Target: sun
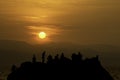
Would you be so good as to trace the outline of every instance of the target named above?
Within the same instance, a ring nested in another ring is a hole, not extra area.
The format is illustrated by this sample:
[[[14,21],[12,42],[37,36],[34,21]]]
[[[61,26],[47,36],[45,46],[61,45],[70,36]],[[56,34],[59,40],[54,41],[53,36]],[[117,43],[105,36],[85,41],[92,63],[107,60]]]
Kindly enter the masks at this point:
[[[39,35],[40,40],[41,39],[45,39],[47,35],[46,34],[45,32],[40,32]]]

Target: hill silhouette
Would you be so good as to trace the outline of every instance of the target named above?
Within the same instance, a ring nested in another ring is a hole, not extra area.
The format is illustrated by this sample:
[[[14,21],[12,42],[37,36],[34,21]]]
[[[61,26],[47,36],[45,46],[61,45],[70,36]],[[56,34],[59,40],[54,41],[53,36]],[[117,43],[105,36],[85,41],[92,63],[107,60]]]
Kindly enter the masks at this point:
[[[64,53],[62,53],[59,57],[58,53],[53,59],[53,56],[49,55],[47,58],[47,61],[45,61],[46,57],[46,53],[45,50],[42,54],[42,61],[40,62],[38,62],[35,55],[33,55],[32,61],[27,62],[23,62],[20,67],[16,67],[14,64],[11,69],[11,73],[8,75],[7,80],[43,80],[41,79],[45,80],[48,79],[53,80],[60,79],[65,80],[63,79],[83,80],[113,80],[113,79],[109,73],[103,68],[99,59],[99,56],[95,56],[97,57],[83,59],[83,57],[80,52],[77,54],[73,53],[70,59],[64,56]]]

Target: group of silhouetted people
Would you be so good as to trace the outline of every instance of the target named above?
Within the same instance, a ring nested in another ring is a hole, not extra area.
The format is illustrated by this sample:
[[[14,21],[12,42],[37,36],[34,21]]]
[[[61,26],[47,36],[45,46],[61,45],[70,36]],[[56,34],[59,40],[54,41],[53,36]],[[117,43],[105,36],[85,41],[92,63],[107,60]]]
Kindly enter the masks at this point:
[[[99,58],[98,56],[88,59],[83,59],[83,58],[80,52],[77,54],[72,54],[71,59],[68,58],[64,56],[63,52],[59,57],[58,53],[54,58],[50,55],[47,57],[47,61],[45,61],[46,57],[46,53],[45,50],[42,54],[42,61],[40,62],[36,61],[36,59],[35,55],[33,56],[32,61],[33,62],[26,62],[22,63],[20,67],[18,68],[14,65],[12,66],[11,73],[8,75],[7,80],[43,80],[41,79],[46,80],[46,79],[53,80],[62,79],[62,80],[66,79],[66,80],[70,79],[75,80],[113,80],[113,79],[109,73],[103,68],[99,60]]]

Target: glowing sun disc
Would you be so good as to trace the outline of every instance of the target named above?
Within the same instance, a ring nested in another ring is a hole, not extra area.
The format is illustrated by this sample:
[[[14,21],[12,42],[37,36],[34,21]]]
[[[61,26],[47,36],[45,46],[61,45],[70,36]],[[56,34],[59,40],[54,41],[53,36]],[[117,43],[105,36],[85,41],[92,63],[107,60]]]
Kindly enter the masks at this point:
[[[46,38],[46,33],[44,32],[40,32],[39,34],[39,38],[43,39]]]

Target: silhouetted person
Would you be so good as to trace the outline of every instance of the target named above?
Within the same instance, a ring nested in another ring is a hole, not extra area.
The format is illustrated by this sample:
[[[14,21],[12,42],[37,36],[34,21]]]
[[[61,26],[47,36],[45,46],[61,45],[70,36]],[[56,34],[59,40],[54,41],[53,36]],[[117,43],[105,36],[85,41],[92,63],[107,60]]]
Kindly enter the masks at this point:
[[[36,57],[34,53],[32,60],[33,63],[36,63]]]
[[[64,59],[65,58],[64,53],[62,53],[60,59]]]
[[[59,55],[57,54],[54,59],[54,63],[57,64],[59,64]]]
[[[79,51],[78,54],[78,58],[81,62],[83,57],[82,55]]]
[[[82,56],[80,52],[77,54],[73,53],[71,57],[72,57],[72,63],[75,64],[81,64],[82,62]]]
[[[47,59],[47,64],[52,64],[53,63],[53,59],[51,55],[49,55]]]
[[[98,56],[94,57],[89,59],[89,58],[85,60],[82,60],[82,55],[80,53],[76,54],[72,54],[72,60],[66,57],[65,57],[63,53],[61,55],[59,59],[57,54],[54,59],[53,59],[51,55],[49,55],[47,59],[47,63],[45,63],[45,52],[43,52],[42,57],[42,62],[36,62],[36,58],[34,54],[32,62],[26,62],[22,63],[20,67],[18,68],[17,69],[14,65],[12,68],[12,70],[10,74],[8,75],[7,80],[46,80],[48,78],[51,80],[56,80],[56,77],[61,79],[62,80],[66,79],[67,80],[72,80],[70,79],[75,80],[114,80],[111,76],[102,66],[99,60]],[[51,64],[49,65],[46,64]],[[43,63],[45,64],[42,64]]]
[[[71,64],[71,60],[63,55],[65,54],[63,53],[62,52],[60,59],[60,63],[61,65],[64,64],[62,65],[67,64],[65,65],[70,64]]]
[[[46,52],[44,51],[42,54],[42,63],[46,62],[45,61],[45,56]]]
[[[72,57],[72,63],[75,64],[76,62],[76,56],[77,56],[74,52],[71,57]]]

